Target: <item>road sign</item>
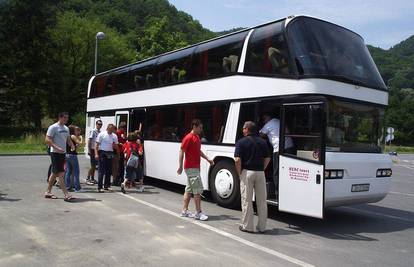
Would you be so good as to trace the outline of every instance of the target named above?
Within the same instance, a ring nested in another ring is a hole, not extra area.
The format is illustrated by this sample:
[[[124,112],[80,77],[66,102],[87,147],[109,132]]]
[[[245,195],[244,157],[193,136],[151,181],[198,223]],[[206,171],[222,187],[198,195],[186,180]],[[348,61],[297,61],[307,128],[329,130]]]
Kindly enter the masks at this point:
[[[388,134],[386,137],[386,142],[390,142],[390,141],[394,140],[395,136],[392,134]]]
[[[393,127],[388,127],[387,130],[388,135],[389,134],[393,134],[395,131]]]

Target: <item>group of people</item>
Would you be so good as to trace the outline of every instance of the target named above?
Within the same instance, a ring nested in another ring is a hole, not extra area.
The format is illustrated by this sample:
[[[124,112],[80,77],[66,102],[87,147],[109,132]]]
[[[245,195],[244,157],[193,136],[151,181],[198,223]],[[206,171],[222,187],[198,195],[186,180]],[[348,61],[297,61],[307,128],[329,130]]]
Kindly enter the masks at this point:
[[[111,190],[111,185],[121,186],[121,190],[126,193],[125,189],[137,186],[138,190],[143,192],[143,148],[138,132],[129,133],[125,138],[126,123],[121,123],[118,130],[113,124],[108,124],[106,131],[101,131],[102,125],[102,121],[98,118],[94,129],[89,132],[87,141],[88,153],[90,157],[90,166],[85,182],[89,185],[98,184],[98,192],[102,192]],[[79,164],[77,156],[77,149],[82,143],[81,129],[77,126],[73,125],[66,126],[70,117],[67,112],[63,112],[58,115],[58,121],[50,126],[47,131],[45,141],[50,149],[51,165],[51,173],[48,179],[48,186],[44,196],[46,198],[56,199],[57,198],[51,191],[56,179],[64,194],[64,201],[70,201],[76,198],[68,193],[73,189],[76,193],[81,190]],[[95,172],[98,167],[98,181],[95,180]]]
[[[129,133],[125,141],[125,131],[126,125],[121,123],[117,131],[113,124],[108,124],[105,131],[101,131],[102,121],[97,119],[96,126],[88,135],[88,144],[91,166],[86,180],[88,184],[98,184],[98,192],[110,190],[112,174],[114,185],[120,185],[123,192],[137,180],[142,191],[143,185],[143,165],[142,161],[144,150],[137,132]],[[263,233],[266,229],[267,209],[267,198],[266,181],[264,171],[270,161],[270,152],[267,142],[259,136],[256,124],[250,120],[244,123],[242,130],[244,137],[237,141],[234,156],[236,170],[240,178],[242,217],[239,229],[244,232],[254,232],[253,217],[254,213],[252,201],[254,190],[258,216],[257,232]],[[204,154],[201,148],[201,141],[200,137],[203,131],[203,123],[198,119],[193,119],[191,131],[183,138],[180,149],[177,174],[181,175],[184,170],[187,177],[187,185],[185,189],[183,200],[183,206],[180,216],[185,217],[191,217],[198,220],[207,220],[208,216],[201,210],[201,195],[204,189],[200,174],[200,162],[203,157],[210,165],[214,165],[214,161]],[[80,144],[79,136],[80,130],[75,126],[69,128],[65,125],[68,121],[68,114],[64,112],[59,114],[58,122],[50,126],[46,135],[46,142],[51,148],[52,173],[49,178],[49,184],[44,198],[56,198],[51,192],[53,184],[58,177],[60,186],[65,196],[64,201],[75,199],[68,193],[63,176],[65,172],[64,167],[65,157],[69,167],[65,177],[69,177],[73,171],[74,177],[79,177],[79,169],[76,156],[76,146]],[[266,124],[259,133],[268,137],[271,143],[275,144],[276,137],[270,134],[278,124],[278,120],[265,117]],[[197,213],[193,214],[189,211],[189,203],[193,195]],[[99,174],[97,183],[94,176],[97,165]],[[75,181],[75,190],[80,190],[79,182]],[[123,176],[118,176],[121,172],[125,172]],[[124,178],[121,184],[119,177]],[[277,154],[276,147],[273,152]]]

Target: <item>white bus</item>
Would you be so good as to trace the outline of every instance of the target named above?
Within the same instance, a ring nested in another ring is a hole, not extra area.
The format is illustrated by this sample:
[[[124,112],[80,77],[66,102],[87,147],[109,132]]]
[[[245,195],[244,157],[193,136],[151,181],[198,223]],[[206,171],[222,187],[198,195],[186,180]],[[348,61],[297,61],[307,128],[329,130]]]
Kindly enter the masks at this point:
[[[104,72],[92,77],[89,83],[87,106],[87,131],[92,128],[97,117],[101,118],[104,124],[126,122],[130,131],[137,129],[142,123],[145,143],[145,175],[151,177],[180,184],[186,184],[185,175],[177,175],[178,154],[181,139],[190,129],[191,120],[196,117],[202,120],[204,127],[202,150],[216,162],[212,168],[202,160],[201,173],[205,189],[210,191],[214,200],[221,206],[234,207],[240,204],[239,179],[236,174],[234,164],[234,144],[242,135],[241,127],[244,121],[251,120],[262,126],[261,115],[267,113],[281,120],[279,162],[279,193],[276,200],[275,187],[272,178],[272,164],[267,168],[268,203],[276,204],[279,210],[323,219],[325,207],[381,201],[390,190],[392,161],[388,155],[382,153],[384,109],[388,101],[388,91],[362,38],[357,34],[340,26],[308,16],[293,16],[286,18],[223,36],[139,62]],[[294,145],[294,151],[284,149],[284,138],[292,138]]]

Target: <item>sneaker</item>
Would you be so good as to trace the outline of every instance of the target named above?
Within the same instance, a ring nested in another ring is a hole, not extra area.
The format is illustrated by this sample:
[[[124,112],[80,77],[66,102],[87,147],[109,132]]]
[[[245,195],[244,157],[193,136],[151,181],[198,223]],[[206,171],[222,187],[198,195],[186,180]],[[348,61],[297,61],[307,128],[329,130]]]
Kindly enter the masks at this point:
[[[88,185],[94,185],[95,183],[93,181],[89,180],[88,181],[87,180],[85,184]]]
[[[90,179],[90,182],[94,183],[92,184],[97,184],[98,182],[94,179],[92,179],[94,178]]]
[[[103,193],[105,191],[102,189],[98,189],[98,193]]]
[[[186,211],[182,211],[180,214],[181,217],[186,217],[190,218],[194,216],[193,215],[189,210],[184,210]]]
[[[208,220],[208,216],[202,212],[199,212],[195,214],[194,218],[197,220],[204,221]]]
[[[126,194],[125,186],[122,182],[120,188],[121,186],[121,190],[123,192],[121,193]]]

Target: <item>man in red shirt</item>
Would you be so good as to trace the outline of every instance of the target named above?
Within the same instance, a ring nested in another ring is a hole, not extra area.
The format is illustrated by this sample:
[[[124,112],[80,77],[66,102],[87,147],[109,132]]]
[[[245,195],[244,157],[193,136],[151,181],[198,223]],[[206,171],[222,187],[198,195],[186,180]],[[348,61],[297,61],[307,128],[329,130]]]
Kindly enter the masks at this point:
[[[201,143],[199,135],[203,132],[203,127],[202,122],[198,119],[194,119],[192,122],[192,131],[183,138],[179,155],[179,166],[177,173],[181,175],[183,168],[183,160],[185,154],[184,168],[187,178],[187,184],[184,195],[183,204],[183,209],[181,213],[181,217],[193,217],[192,213],[188,209],[189,203],[191,198],[191,194],[193,194],[196,208],[196,213],[194,216],[195,219],[204,221],[208,219],[208,216],[201,211],[201,195],[204,189],[200,175],[200,159],[201,157],[208,161],[210,165],[214,165],[214,161],[209,159],[201,150]]]
[[[121,153],[114,155],[112,174],[113,178],[113,185],[118,187],[123,180],[124,172],[124,154],[122,153],[123,149],[123,146],[126,142],[126,130],[127,126],[126,122],[122,121],[119,125],[119,129],[117,129],[116,134],[118,138],[118,144],[119,150],[117,150]]]

